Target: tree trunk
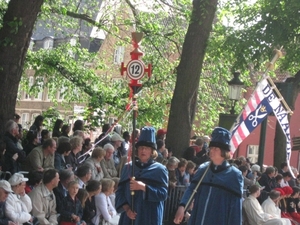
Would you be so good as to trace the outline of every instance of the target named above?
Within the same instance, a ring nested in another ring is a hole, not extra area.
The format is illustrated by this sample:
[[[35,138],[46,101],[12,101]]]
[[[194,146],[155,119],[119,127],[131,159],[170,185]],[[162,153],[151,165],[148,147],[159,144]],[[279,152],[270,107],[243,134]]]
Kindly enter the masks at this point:
[[[4,124],[10,119],[12,119],[15,112],[16,99],[17,97],[19,84],[22,74],[26,53],[28,49],[32,32],[37,16],[41,9],[44,0],[10,0],[8,4],[7,10],[3,18],[3,25],[0,31],[0,107],[0,135],[4,133]]]
[[[277,121],[276,126],[275,136],[274,145],[274,166],[280,169],[280,165],[282,162],[286,162],[286,150],[285,152],[286,146],[286,138],[279,123]],[[286,82],[290,82],[293,83],[292,99],[291,103],[292,104],[288,106],[293,110],[295,107],[294,107],[297,97],[300,92],[299,81],[300,83],[300,71],[298,71],[296,75],[292,78],[288,78]],[[285,97],[284,94],[283,97]]]
[[[182,52],[181,60],[177,69],[177,77],[176,84],[170,110],[166,141],[166,146],[170,149],[172,149],[175,156],[181,157],[183,150],[189,146],[190,135],[195,115],[195,111],[197,104],[197,96],[199,85],[201,71],[208,39],[212,28],[212,24],[216,11],[218,0],[193,0],[193,9],[190,22],[184,42]]]

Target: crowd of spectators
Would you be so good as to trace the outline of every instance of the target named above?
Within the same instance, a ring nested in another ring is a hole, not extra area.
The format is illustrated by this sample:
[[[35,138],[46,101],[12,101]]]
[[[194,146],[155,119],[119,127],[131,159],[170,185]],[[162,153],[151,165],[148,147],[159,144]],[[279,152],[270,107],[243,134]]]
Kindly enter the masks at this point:
[[[130,135],[128,131],[120,133],[121,129],[116,130],[110,135],[106,135],[110,130],[110,124],[105,124],[102,128],[103,132],[95,141],[93,146],[90,138],[85,136],[84,129],[84,123],[81,119],[75,122],[70,135],[71,126],[64,124],[63,120],[57,119],[51,132],[43,128],[43,117],[39,115],[26,133],[22,131],[22,126],[18,124],[19,116],[15,115],[13,119],[8,121],[5,126],[5,134],[0,140],[0,162],[2,177],[0,184],[0,224],[7,224],[11,225],[23,223],[36,224],[88,225],[105,223],[110,224],[118,224],[119,216],[115,207],[115,194],[124,165],[131,160]],[[228,160],[231,165],[236,167],[240,170],[244,180],[243,209],[244,224],[300,224],[300,211],[298,171],[294,168],[289,170],[287,163],[282,163],[280,170],[272,166],[261,168],[244,157]],[[190,146],[182,152],[181,157],[172,156],[172,151],[166,147],[165,142],[166,129],[159,129],[156,134],[156,155],[153,156],[155,161],[164,165],[168,172],[168,191],[180,186],[188,187],[200,165],[210,160],[209,155],[209,136],[193,137]],[[138,128],[135,132],[136,141],[140,138]]]

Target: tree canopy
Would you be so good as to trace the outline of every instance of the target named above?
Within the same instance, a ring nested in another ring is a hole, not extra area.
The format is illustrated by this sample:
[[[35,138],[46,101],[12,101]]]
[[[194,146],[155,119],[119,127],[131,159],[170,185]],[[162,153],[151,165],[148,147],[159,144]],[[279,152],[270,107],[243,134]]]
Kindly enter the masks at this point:
[[[22,5],[20,0],[11,0],[8,4],[4,0],[0,4],[1,38],[0,49],[5,54],[0,54],[2,73],[1,80],[8,79],[15,84],[10,99],[4,99],[8,93],[6,88],[0,88],[1,104],[12,104],[9,109],[0,111],[0,122],[4,123],[13,113],[20,79],[27,69],[35,70],[35,84],[30,84],[26,76],[22,77],[22,87],[26,92],[35,95],[43,88],[47,88],[54,102],[57,90],[62,90],[66,107],[72,102],[87,102],[87,119],[95,126],[99,126],[100,111],[105,109],[108,115],[121,115],[128,101],[129,89],[125,78],[116,80],[114,76],[119,67],[108,64],[105,58],[112,57],[110,52],[90,53],[79,45],[65,44],[51,50],[29,51],[26,57],[21,59],[9,54],[9,60],[3,61],[6,52],[11,51],[16,40],[10,33],[24,36],[23,48],[21,56],[25,56],[30,42],[31,30],[26,32],[19,28],[28,20],[32,23],[36,18],[27,18],[31,15],[39,17],[36,26],[43,26],[47,29],[55,27],[55,35],[59,37],[78,38],[82,36],[90,38],[86,29],[95,26],[104,31],[107,37],[112,37],[117,40],[116,45],[130,46],[130,36],[123,35],[134,30],[145,33],[141,48],[145,53],[143,60],[146,64],[151,63],[153,67],[152,78],[143,80],[143,87],[138,98],[139,113],[138,118],[138,127],[149,123],[157,128],[166,127],[167,123],[171,124],[167,138],[170,146],[176,148],[178,153],[187,145],[191,130],[200,135],[209,133],[217,123],[219,112],[228,112],[229,102],[227,96],[227,80],[231,79],[233,71],[240,70],[244,81],[251,85],[250,80],[251,76],[264,68],[264,64],[272,55],[273,49],[283,46],[287,55],[279,61],[280,68],[291,73],[298,71],[299,20],[297,20],[300,10],[297,0],[286,1],[258,0],[249,4],[247,0],[213,1],[209,3],[204,0],[188,1],[184,0],[174,1],[154,0],[152,4],[145,4],[147,9],[141,7],[132,0],[115,1],[99,10],[99,1],[94,0],[80,1],[39,1],[40,6]],[[171,103],[178,106],[175,111],[184,108],[188,111],[172,116]],[[185,45],[191,47],[198,37],[199,45],[192,48],[183,56]],[[12,73],[9,63],[16,65],[19,69],[17,73]],[[179,137],[185,137],[178,141],[182,143],[178,148],[172,144]],[[19,11],[10,11],[17,5],[23,9],[25,16]],[[178,132],[174,130],[182,129],[183,121],[187,121],[190,125]],[[181,96],[186,92],[188,101]],[[22,63],[16,64],[20,60],[24,60],[26,67]],[[12,63],[11,57],[16,58],[16,63]],[[214,17],[210,21],[211,15],[207,13],[213,13]],[[130,123],[130,116],[124,123]],[[8,87],[9,83],[0,82]],[[200,28],[202,32],[195,28]]]

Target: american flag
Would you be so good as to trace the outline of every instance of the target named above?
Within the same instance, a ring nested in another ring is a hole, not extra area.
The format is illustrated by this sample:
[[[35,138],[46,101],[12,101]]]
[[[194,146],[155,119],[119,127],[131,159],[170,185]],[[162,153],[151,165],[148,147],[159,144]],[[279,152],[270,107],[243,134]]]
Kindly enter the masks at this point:
[[[267,117],[267,115],[273,111],[273,109],[269,101],[268,96],[270,96],[269,89],[274,94],[267,80],[264,79],[258,83],[256,89],[252,94],[242,112],[237,119],[231,130],[232,137],[230,142],[231,148],[231,155],[235,152],[241,142]]]

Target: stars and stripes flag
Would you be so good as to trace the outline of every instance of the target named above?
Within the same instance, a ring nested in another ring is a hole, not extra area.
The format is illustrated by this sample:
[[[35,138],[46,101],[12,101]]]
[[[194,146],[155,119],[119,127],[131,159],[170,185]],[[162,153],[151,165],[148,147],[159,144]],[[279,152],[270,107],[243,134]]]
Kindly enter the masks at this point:
[[[286,137],[287,143],[286,149],[287,159],[288,164],[291,154],[291,144],[290,131],[288,117],[288,113],[284,107],[279,99],[274,92],[266,77],[259,82],[255,90],[249,99],[241,114],[237,119],[231,130],[232,136],[230,143],[231,147],[231,152],[233,155],[240,143],[266,118],[269,113],[274,112],[275,115]]]

